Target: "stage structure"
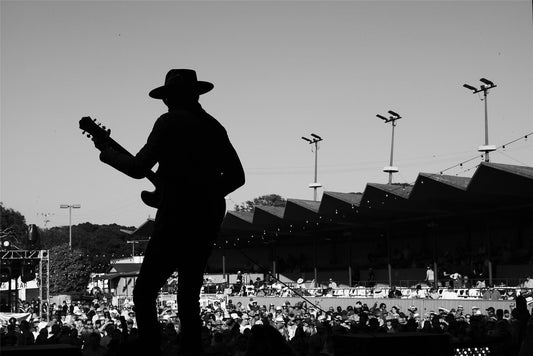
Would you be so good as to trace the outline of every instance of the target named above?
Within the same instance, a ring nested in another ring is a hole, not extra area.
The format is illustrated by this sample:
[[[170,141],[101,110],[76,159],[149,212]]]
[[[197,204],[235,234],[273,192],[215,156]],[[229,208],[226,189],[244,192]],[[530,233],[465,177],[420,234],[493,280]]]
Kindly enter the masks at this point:
[[[4,283],[8,283],[8,304],[11,308],[13,302],[12,297],[12,291],[16,292],[20,289],[17,283],[20,280],[22,284],[37,278],[37,284],[39,288],[39,297],[41,304],[39,308],[39,316],[44,320],[49,320],[48,314],[48,310],[50,303],[50,283],[49,279],[50,271],[49,250],[5,250],[0,253],[1,266],[3,271],[2,275]],[[46,311],[43,311],[43,305],[46,301],[47,306]],[[12,281],[15,280],[15,288],[12,290]],[[4,272],[7,272],[6,277],[4,279]]]

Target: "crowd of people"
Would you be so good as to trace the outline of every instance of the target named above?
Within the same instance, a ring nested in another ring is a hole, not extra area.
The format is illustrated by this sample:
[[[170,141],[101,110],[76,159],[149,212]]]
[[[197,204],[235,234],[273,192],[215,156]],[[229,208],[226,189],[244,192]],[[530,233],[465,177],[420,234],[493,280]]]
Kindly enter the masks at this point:
[[[283,302],[278,298],[271,300],[280,304],[259,305],[253,297],[245,304],[227,299],[215,299],[203,304],[201,310],[203,326],[202,331],[205,354],[214,356],[275,355],[313,356],[334,354],[333,336],[337,334],[360,334],[417,332],[449,335],[451,344],[460,347],[466,345],[489,345],[493,355],[533,355],[533,318],[522,295],[516,298],[516,306],[512,311],[492,308],[465,310],[461,305],[449,310],[442,308],[427,312],[418,311],[414,305],[403,311],[397,306],[383,303],[371,305],[358,301],[344,309],[340,307],[324,310],[305,299],[293,304],[288,301]],[[134,305],[127,300],[120,307],[97,299],[92,301],[56,304],[50,306],[49,321],[40,319],[30,303],[26,313],[32,316],[27,320],[10,319],[6,325],[2,325],[1,338],[2,346],[41,344],[70,344],[81,349],[83,355],[134,355],[138,347],[138,337]],[[162,349],[165,355],[174,355],[179,351],[180,335],[179,311],[172,305],[161,304],[159,311],[160,326],[163,333]]]

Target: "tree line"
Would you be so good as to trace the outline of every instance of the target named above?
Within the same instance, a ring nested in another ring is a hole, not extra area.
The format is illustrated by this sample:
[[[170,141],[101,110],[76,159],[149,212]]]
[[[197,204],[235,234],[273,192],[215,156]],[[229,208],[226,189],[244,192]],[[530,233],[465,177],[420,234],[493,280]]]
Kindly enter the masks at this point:
[[[39,229],[37,241],[30,242],[28,238],[29,227],[24,216],[19,211],[5,207],[0,201],[0,228],[2,240],[9,240],[11,244],[9,248],[16,249],[49,250],[50,272],[50,294],[83,294],[89,282],[91,273],[107,273],[112,260],[131,256],[131,249],[127,242],[132,237],[120,230],[133,230],[135,227],[128,227],[115,224],[101,225],[93,224],[88,222],[72,226],[72,249],[69,248],[69,226],[63,226]],[[143,254],[145,245],[139,244],[136,248],[136,254]]]
[[[131,248],[127,241],[132,239],[131,236],[120,230],[132,230],[136,227],[128,227],[115,224],[99,225],[87,222],[72,226],[72,249],[69,248],[69,226],[63,226],[39,229],[37,241],[30,242],[28,238],[29,227],[24,216],[20,212],[6,207],[0,201],[0,232],[3,239],[9,239],[11,243],[11,248],[22,249],[42,249],[50,251],[50,294],[84,294],[92,273],[107,273],[113,260],[131,256],[132,252]],[[234,206],[234,210],[253,212],[255,206],[267,206],[284,207],[287,200],[276,194],[264,195]],[[146,244],[141,242],[135,248],[136,255],[143,255]]]

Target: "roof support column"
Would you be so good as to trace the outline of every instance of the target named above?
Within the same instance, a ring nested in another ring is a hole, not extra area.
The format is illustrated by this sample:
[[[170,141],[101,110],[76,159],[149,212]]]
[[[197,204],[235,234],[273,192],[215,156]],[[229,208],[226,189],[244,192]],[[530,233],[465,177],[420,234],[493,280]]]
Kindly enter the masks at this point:
[[[432,240],[433,244],[433,261],[434,281],[434,285],[430,287],[434,287],[438,289],[438,262],[437,264],[438,258],[437,239],[437,235],[435,230],[437,225],[436,224],[432,219],[427,225],[429,230],[430,239]]]
[[[348,245],[348,281],[347,285],[350,287],[352,287],[352,236],[351,234],[350,237],[347,241]]]
[[[222,261],[222,269],[223,279],[227,281],[225,282],[229,284],[229,275],[226,274],[226,250],[225,246],[223,250]]]
[[[488,271],[489,285],[493,287],[492,258],[491,254],[492,242],[491,233],[489,223],[489,217],[485,215],[485,231],[486,241],[488,241],[487,251]]]
[[[318,280],[317,261],[318,257],[317,254],[318,249],[317,238],[315,234],[313,235],[314,253],[314,263],[313,261],[314,268],[313,266],[314,272],[314,286],[312,287],[317,288],[318,286]]]
[[[275,253],[274,243],[272,243],[271,248],[271,252],[272,270],[272,277],[277,278],[276,262],[276,258]]]
[[[392,275],[391,256],[391,245],[390,240],[392,232],[391,229],[391,224],[389,221],[386,226],[386,232],[387,252],[388,273],[389,285],[389,287],[392,287]]]

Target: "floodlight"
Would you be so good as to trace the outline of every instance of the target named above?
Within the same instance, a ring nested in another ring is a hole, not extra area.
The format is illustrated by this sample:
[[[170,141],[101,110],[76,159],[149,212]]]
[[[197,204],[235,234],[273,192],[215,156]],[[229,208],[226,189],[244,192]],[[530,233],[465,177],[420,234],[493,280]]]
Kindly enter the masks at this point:
[[[321,140],[323,139],[319,136],[313,133],[311,133],[311,137],[312,136],[317,139],[320,140]]]
[[[381,119],[385,121],[388,121],[388,119],[381,115],[377,114],[376,116]]]
[[[463,87],[464,87],[475,92],[477,89],[474,87],[470,85],[466,84],[464,84]]]
[[[400,115],[390,110],[389,109],[388,113],[399,118],[400,116]]]
[[[313,142],[309,139],[305,137],[301,137],[302,139],[310,143],[311,143]]]
[[[479,80],[487,85],[492,86],[494,86],[494,83],[491,81],[485,78],[482,78]]]
[[[10,242],[9,240],[5,240],[3,241],[2,242],[2,247],[7,248],[10,246]]]

